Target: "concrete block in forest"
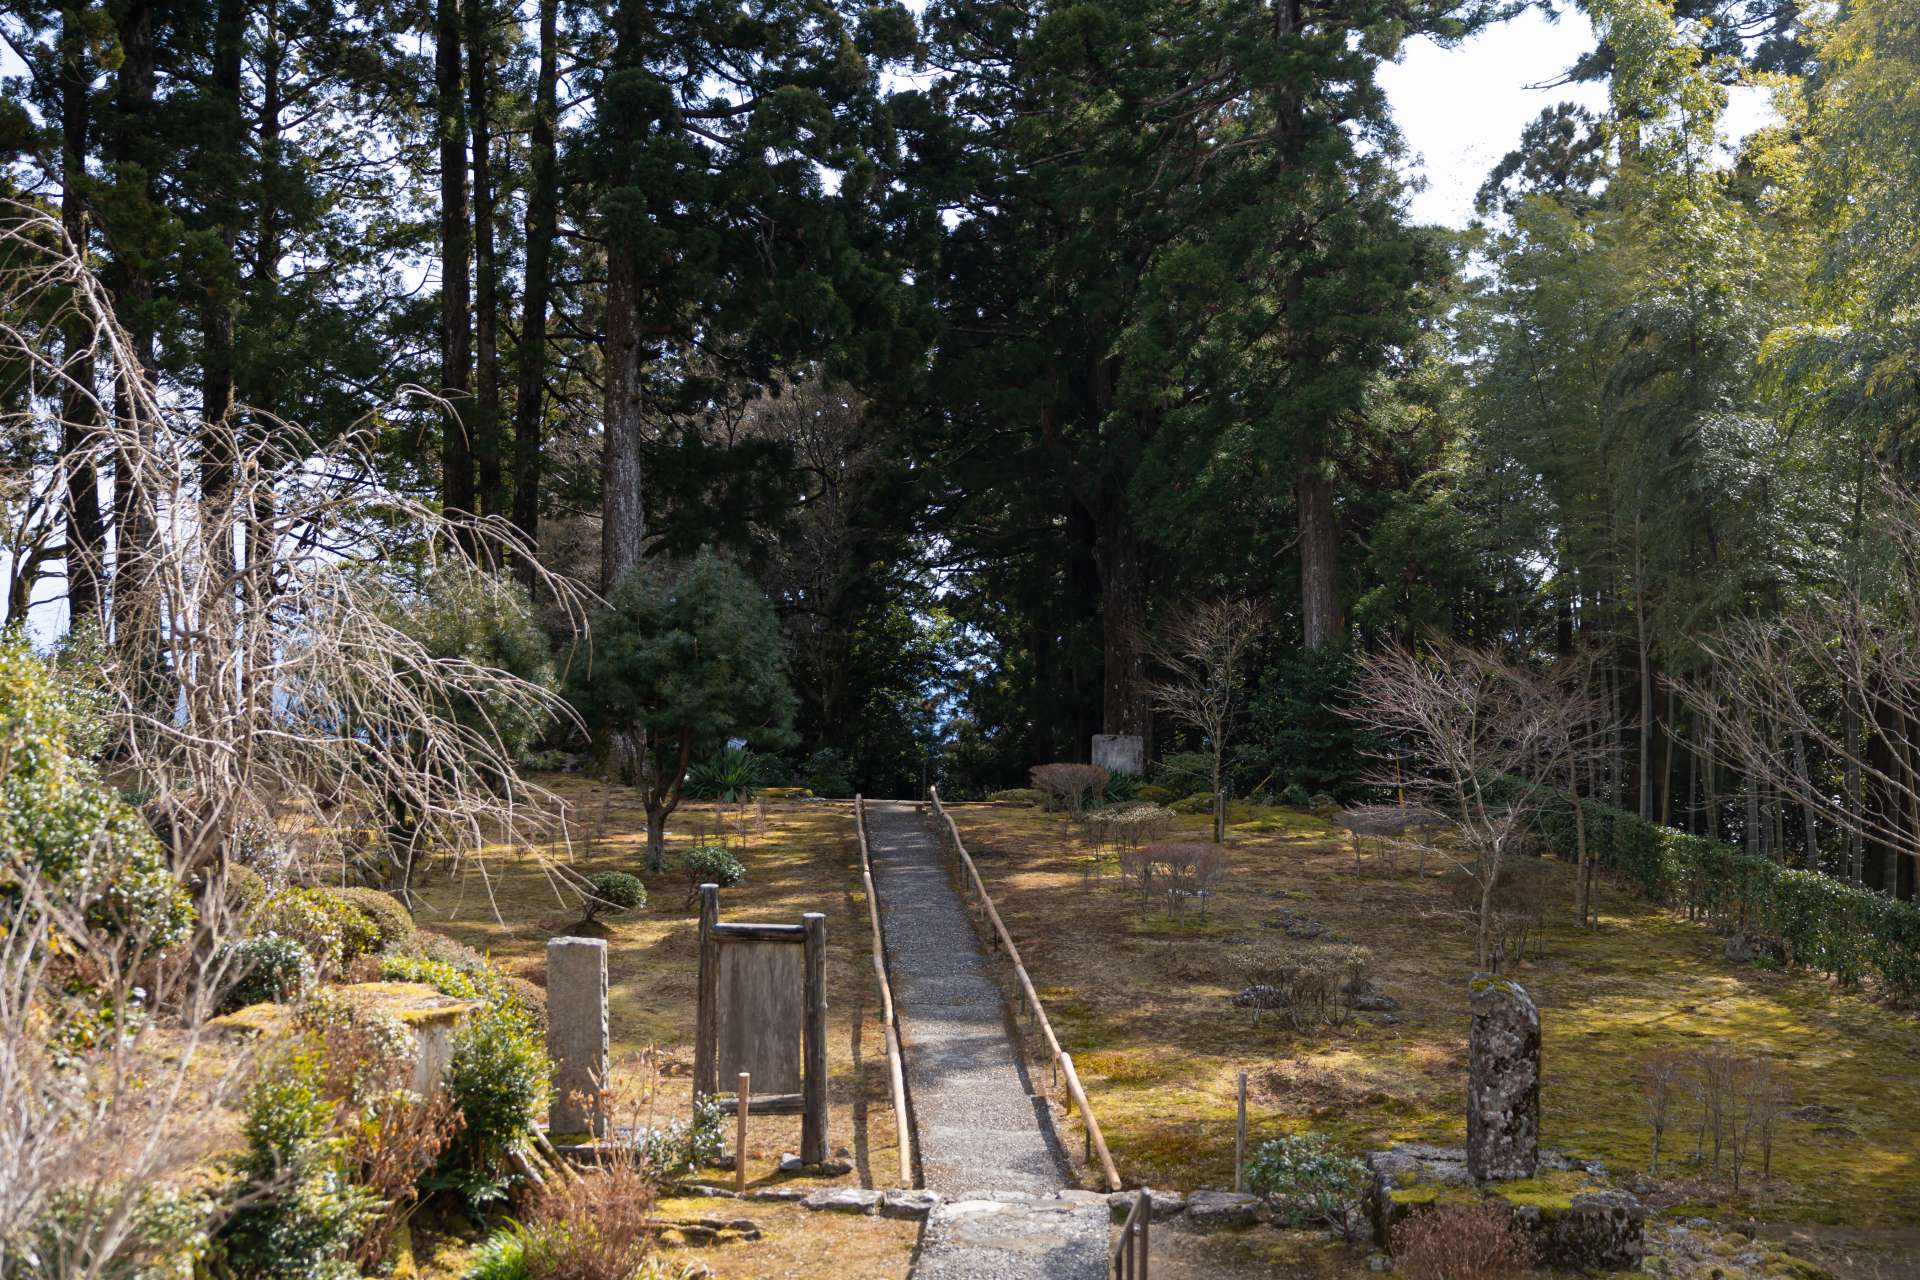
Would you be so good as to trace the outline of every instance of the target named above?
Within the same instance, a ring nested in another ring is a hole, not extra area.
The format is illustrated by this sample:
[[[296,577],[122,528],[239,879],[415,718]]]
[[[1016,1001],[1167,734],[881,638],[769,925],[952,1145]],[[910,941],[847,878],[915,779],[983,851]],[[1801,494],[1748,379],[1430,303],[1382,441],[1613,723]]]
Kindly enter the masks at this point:
[[[1095,734],[1091,740],[1090,763],[1106,769],[1112,774],[1139,777],[1144,774],[1144,741],[1142,735],[1128,734]]]
[[[607,949],[605,940],[575,937],[552,938],[547,947],[548,1047],[555,1069],[549,1120],[550,1131],[557,1135],[607,1136],[605,1093],[610,1067]]]

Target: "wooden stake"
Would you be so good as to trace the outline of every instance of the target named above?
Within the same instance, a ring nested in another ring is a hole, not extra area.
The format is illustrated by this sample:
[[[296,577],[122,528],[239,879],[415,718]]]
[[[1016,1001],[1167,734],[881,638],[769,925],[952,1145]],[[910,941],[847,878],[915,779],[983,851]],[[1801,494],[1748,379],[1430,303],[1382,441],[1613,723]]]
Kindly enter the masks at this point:
[[[1237,1194],[1245,1191],[1245,1149],[1247,1129],[1247,1072],[1241,1071],[1238,1077],[1238,1108],[1235,1147],[1235,1174],[1234,1189]]]
[[[746,1186],[746,1168],[749,1101],[751,1094],[751,1074],[746,1072],[740,1072],[737,1083],[736,1142],[734,1180],[736,1193],[744,1194]]]
[[[804,938],[805,1009],[803,1043],[803,1086],[804,1104],[800,1154],[803,1164],[822,1164],[828,1157],[827,1007],[825,970],[826,958],[826,916],[822,913],[803,914]]]

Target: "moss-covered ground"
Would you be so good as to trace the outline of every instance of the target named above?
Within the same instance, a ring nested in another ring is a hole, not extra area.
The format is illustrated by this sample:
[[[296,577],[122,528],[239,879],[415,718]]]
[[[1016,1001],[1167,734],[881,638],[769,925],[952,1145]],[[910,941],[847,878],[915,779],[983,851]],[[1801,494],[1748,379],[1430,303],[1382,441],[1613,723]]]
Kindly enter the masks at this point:
[[[1430,863],[1425,875],[1358,866],[1347,834],[1294,809],[1235,809],[1229,836],[1230,872],[1202,922],[1143,907],[1112,878],[1085,885],[1086,841],[1063,816],[1003,805],[955,805],[951,808],[1066,1047],[1073,1055],[1120,1172],[1129,1183],[1178,1188],[1231,1186],[1237,1073],[1249,1073],[1252,1140],[1309,1129],[1327,1133],[1355,1152],[1403,1140],[1462,1142],[1471,935]],[[1604,887],[1596,930],[1575,927],[1567,901],[1555,903],[1528,959],[1509,970],[1540,1005],[1544,1044],[1543,1142],[1580,1158],[1602,1160],[1617,1179],[1648,1166],[1651,1134],[1643,1121],[1637,1070],[1648,1055],[1724,1042],[1775,1059],[1793,1097],[1774,1148],[1772,1179],[1737,1193],[1689,1163],[1694,1142],[1684,1114],[1668,1137],[1661,1172],[1672,1180],[1648,1198],[1678,1214],[1745,1222],[1750,1216],[1796,1231],[1832,1224],[1894,1230],[1920,1223],[1920,1129],[1910,1117],[1920,1078],[1920,1021],[1816,977],[1727,964],[1719,936]],[[1394,1015],[1360,1014],[1346,1025],[1299,1033],[1279,1014],[1252,1015],[1229,1004],[1241,981],[1229,957],[1243,946],[1293,946],[1273,921],[1282,910],[1372,949],[1374,980],[1401,1005]],[[1179,835],[1200,838],[1205,818],[1182,818]]]
[[[616,1090],[658,1123],[689,1116],[697,966],[697,913],[686,904],[687,882],[677,871],[645,873],[645,815],[636,792],[570,775],[541,779],[570,805],[571,850],[494,848],[456,870],[426,876],[417,922],[486,951],[505,971],[545,986],[545,945],[552,936],[580,932],[577,905],[559,894],[549,868],[558,859],[580,874],[619,869],[640,876],[649,890],[646,908],[604,919],[598,930],[609,942],[609,993]],[[850,804],[783,799],[759,805],[686,804],[669,824],[669,858],[701,838],[718,839],[723,829],[748,870],[742,885],[722,891],[722,919],[797,923],[805,911],[827,914],[831,1150],[844,1149],[854,1172],[835,1179],[780,1179],[773,1169],[780,1153],[798,1151],[799,1117],[753,1117],[748,1138],[748,1183],[898,1185],[897,1150],[867,915]],[[721,1278],[836,1274],[808,1261],[844,1255],[858,1259],[859,1276],[904,1276],[916,1233],[907,1225],[732,1201],[733,1213],[763,1221],[763,1241],[684,1252],[705,1260]],[[668,1200],[661,1213],[700,1216],[702,1203]],[[707,1179],[731,1185],[731,1173],[709,1169]]]

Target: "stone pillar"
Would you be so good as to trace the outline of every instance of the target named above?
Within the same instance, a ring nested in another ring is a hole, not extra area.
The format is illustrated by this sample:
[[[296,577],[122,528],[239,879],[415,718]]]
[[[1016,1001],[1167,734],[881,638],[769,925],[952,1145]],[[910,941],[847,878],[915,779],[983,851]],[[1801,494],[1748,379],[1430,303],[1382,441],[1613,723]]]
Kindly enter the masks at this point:
[[[551,938],[547,948],[548,1050],[555,1068],[548,1129],[555,1136],[587,1135],[606,1137],[607,1121],[604,1093],[609,1075],[609,1048],[607,944],[604,940],[576,937]]]
[[[1541,1035],[1537,1008],[1522,986],[1506,978],[1478,974],[1470,983],[1472,1019],[1470,1036],[1467,1114],[1467,1168],[1476,1182],[1534,1177],[1538,1166],[1539,1102]]]
[[[1145,773],[1145,746],[1143,736],[1135,734],[1109,735],[1096,733],[1091,740],[1090,760],[1092,764],[1105,768],[1112,774],[1139,777]]]

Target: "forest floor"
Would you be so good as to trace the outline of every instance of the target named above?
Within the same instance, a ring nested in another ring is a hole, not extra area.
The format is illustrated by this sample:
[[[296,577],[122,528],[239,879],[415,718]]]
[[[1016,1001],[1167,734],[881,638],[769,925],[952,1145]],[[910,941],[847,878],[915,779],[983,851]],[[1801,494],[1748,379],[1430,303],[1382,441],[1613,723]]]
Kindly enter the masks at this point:
[[[1227,877],[1204,919],[1147,909],[1113,877],[1087,884],[1087,842],[1064,816],[1000,804],[950,807],[1067,1051],[1072,1054],[1117,1165],[1128,1184],[1180,1189],[1231,1186],[1237,1074],[1249,1073],[1251,1144],[1286,1132],[1321,1131],[1355,1153],[1401,1141],[1463,1141],[1467,984],[1473,965],[1472,936],[1430,860],[1425,875],[1358,865],[1347,834],[1295,809],[1234,809]],[[1571,869],[1560,886],[1565,893],[1512,973],[1541,1007],[1544,1048],[1542,1142],[1580,1159],[1603,1161],[1617,1183],[1634,1186],[1665,1225],[1700,1217],[1753,1229],[1842,1274],[1913,1276],[1920,1223],[1920,1132],[1910,1113],[1920,1073],[1920,1019],[1814,977],[1728,964],[1720,936],[1607,888],[1598,893],[1598,928],[1582,931],[1570,920]],[[1775,1145],[1771,1179],[1746,1178],[1739,1193],[1691,1163],[1693,1132],[1684,1103],[1667,1137],[1660,1180],[1645,1180],[1651,1136],[1641,1118],[1638,1067],[1652,1053],[1705,1047],[1718,1040],[1775,1059],[1793,1098]],[[1299,1033],[1277,1012],[1254,1017],[1229,1002],[1242,984],[1229,957],[1241,946],[1287,944],[1280,919],[1318,923],[1373,952],[1372,978],[1401,1005],[1392,1015],[1357,1014],[1346,1025]],[[1169,1275],[1351,1274],[1360,1256],[1305,1233],[1261,1231],[1200,1237],[1155,1233]],[[1202,839],[1206,818],[1183,819],[1179,834]],[[1078,1125],[1069,1119],[1062,1139],[1079,1155]]]
[[[799,1117],[755,1117],[748,1132],[748,1186],[898,1186],[897,1145],[871,953],[871,937],[850,803],[783,800],[746,805],[684,804],[669,824],[669,866],[676,852],[701,839],[725,836],[748,869],[743,884],[721,892],[722,919],[797,923],[807,910],[827,914],[830,1099],[829,1150],[853,1165],[853,1173],[834,1179],[783,1177],[774,1172],[778,1155],[799,1150]],[[639,874],[649,888],[646,908],[606,919],[600,932],[609,942],[609,997],[616,1098],[662,1123],[689,1116],[697,966],[697,912],[687,904],[687,882],[679,872],[644,874],[646,817],[636,792],[573,776],[540,778],[569,804],[573,847],[567,858],[575,873],[618,870]],[[764,1232],[759,1242],[672,1250],[673,1257],[704,1260],[724,1280],[837,1275],[905,1277],[919,1224],[807,1211],[789,1204],[680,1198],[662,1201],[661,1217],[751,1217]],[[577,907],[558,896],[547,867],[559,853],[495,849],[454,876],[430,876],[416,922],[487,952],[505,971],[545,986],[545,945],[550,937],[580,932]],[[451,1240],[436,1253],[429,1271],[457,1274],[464,1254]],[[703,1180],[730,1186],[732,1173],[708,1169]]]

